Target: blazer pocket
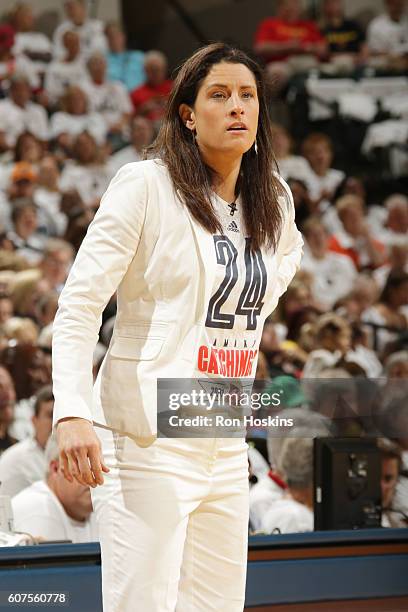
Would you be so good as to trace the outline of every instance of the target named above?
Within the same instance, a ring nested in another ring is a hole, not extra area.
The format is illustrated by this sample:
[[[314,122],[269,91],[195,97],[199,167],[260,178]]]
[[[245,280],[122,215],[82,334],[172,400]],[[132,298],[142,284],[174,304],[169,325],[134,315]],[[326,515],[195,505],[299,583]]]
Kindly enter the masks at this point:
[[[165,338],[137,337],[125,337],[117,336],[112,341],[110,352],[111,357],[116,358],[135,360],[152,360],[158,357],[159,354],[165,341]]]

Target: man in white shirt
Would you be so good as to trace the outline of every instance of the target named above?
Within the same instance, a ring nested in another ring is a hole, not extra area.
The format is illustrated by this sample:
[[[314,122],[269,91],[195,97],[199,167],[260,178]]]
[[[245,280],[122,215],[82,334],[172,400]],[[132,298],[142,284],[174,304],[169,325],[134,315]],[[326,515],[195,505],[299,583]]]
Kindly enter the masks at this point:
[[[64,94],[66,88],[73,85],[83,85],[87,78],[85,66],[80,54],[80,39],[78,33],[69,30],[63,33],[62,42],[64,49],[64,58],[59,58],[51,62],[46,71],[44,87],[49,97],[49,102],[53,104],[57,103],[59,98]]]
[[[34,63],[36,68],[41,72],[44,70],[52,55],[52,47],[50,39],[44,33],[36,31],[34,27],[35,21],[32,7],[27,3],[19,3],[14,10],[12,16],[12,24],[16,33],[13,53],[18,56],[24,54]]]
[[[288,487],[286,492],[271,503],[261,522],[261,531],[268,533],[278,532],[283,533],[313,531],[314,520],[313,513],[313,437],[289,437],[283,441],[280,453],[278,469],[279,473],[283,474]],[[301,429],[296,431],[300,435]]]
[[[131,128],[131,144],[125,147],[110,157],[108,164],[112,176],[114,176],[121,167],[127,163],[138,161],[143,159],[143,149],[148,146],[152,142],[154,135],[153,123],[144,117],[136,117],[132,119]]]
[[[60,465],[58,445],[52,435],[47,444],[45,453],[48,470],[46,479],[36,482],[16,495],[12,500],[12,507],[14,518],[14,530],[28,533],[35,537],[41,537],[47,540],[69,540],[74,543],[98,541],[96,523],[92,510],[92,503],[89,487],[78,483],[77,481],[69,482],[65,479]]]
[[[373,55],[394,56],[402,56],[408,54],[408,18],[406,10],[406,0],[385,0],[385,4],[386,12],[374,18],[368,25],[367,35],[368,47]]]
[[[345,177],[344,172],[330,167],[333,160],[333,149],[331,141],[325,134],[316,132],[309,135],[304,141],[302,145],[303,153],[309,164],[310,168],[309,173],[305,178],[310,197],[315,203],[320,212],[324,212],[332,202],[335,191]]]
[[[86,3],[82,0],[67,0],[65,3],[65,10],[67,19],[60,24],[55,30],[53,39],[54,47],[54,56],[57,58],[63,57],[64,53],[62,42],[63,34],[68,30],[75,31],[79,34],[81,43],[81,53],[86,60],[93,52],[98,51],[106,54],[108,47],[104,32],[104,25],[102,21],[94,19],[88,19],[87,14]]]
[[[308,218],[303,225],[303,233],[306,240],[304,248],[304,255],[301,262],[301,268],[313,274],[312,292],[315,299],[326,310],[331,309],[336,301],[350,292],[358,273],[355,266],[349,257],[339,253],[335,253],[329,250],[328,245],[329,235],[322,222],[317,218]]]
[[[12,497],[33,483],[45,477],[46,469],[44,450],[52,429],[52,421],[54,400],[51,386],[46,386],[37,393],[34,406],[34,414],[32,418],[35,433],[33,437],[27,438],[13,445],[2,454],[0,458],[0,494]]]
[[[21,76],[14,76],[12,80],[9,93],[10,97],[0,101],[0,129],[6,133],[7,140],[10,147],[14,146],[19,135],[25,131],[29,131],[40,140],[45,141],[48,139],[48,120],[46,112],[43,107],[30,101],[31,95],[29,84],[25,77]]]
[[[107,81],[106,77],[107,63],[105,57],[99,53],[92,54],[87,63],[89,77],[83,86],[83,90],[87,94],[89,103],[89,109],[102,115],[108,127],[110,133],[119,133],[125,135],[132,110],[132,105],[127,91],[124,85],[118,81]]]

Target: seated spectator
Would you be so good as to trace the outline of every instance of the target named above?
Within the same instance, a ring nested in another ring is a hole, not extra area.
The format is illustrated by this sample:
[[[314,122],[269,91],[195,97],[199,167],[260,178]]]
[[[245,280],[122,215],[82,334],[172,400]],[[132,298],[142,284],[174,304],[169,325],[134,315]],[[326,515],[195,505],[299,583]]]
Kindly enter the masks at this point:
[[[38,214],[39,226],[43,229],[47,236],[58,236],[63,235],[67,226],[67,217],[61,210],[61,194],[59,188],[59,171],[57,163],[54,157],[47,155],[40,163],[38,169],[38,176],[35,190],[33,195],[33,199],[37,207]]]
[[[127,91],[123,84],[118,81],[108,81],[106,78],[106,59],[101,53],[91,55],[88,60],[87,65],[89,77],[83,85],[83,89],[88,98],[90,111],[99,113],[103,118],[108,128],[108,133],[115,134],[126,135],[128,124],[132,110],[132,105]]]
[[[362,315],[362,320],[366,323],[371,323],[378,326],[383,326],[390,327],[392,330],[382,329],[377,330],[377,334],[378,350],[382,351],[385,347],[385,344],[394,340],[398,334],[407,330],[408,326],[408,274],[405,272],[399,272],[395,271],[390,273],[377,303],[366,309]]]
[[[32,420],[34,431],[34,436],[25,439],[15,444],[1,455],[0,462],[0,494],[12,497],[36,481],[44,479],[46,470],[44,451],[52,429],[52,420],[54,400],[51,387],[44,387],[37,393],[34,405],[34,413]]]
[[[304,141],[302,145],[303,154],[309,164],[309,174],[306,179],[310,197],[319,211],[323,213],[332,201],[335,190],[343,180],[345,176],[344,172],[331,168],[333,157],[333,150],[331,141],[324,133],[311,133]]]
[[[47,36],[41,32],[35,30],[35,21],[32,6],[27,3],[19,3],[12,12],[11,23],[16,34],[13,52],[16,56],[23,55],[27,57],[43,72],[47,63],[52,59],[52,47],[51,42]]]
[[[36,265],[42,258],[42,253],[44,245],[44,237],[37,231],[38,227],[37,208],[32,199],[26,198],[22,198],[14,202],[11,218],[13,226],[11,230],[7,234],[8,239],[12,244],[17,254],[25,259],[32,265]]]
[[[272,133],[274,152],[278,165],[280,175],[286,180],[289,178],[293,179],[297,179],[301,181],[307,181],[310,173],[310,169],[308,164],[304,157],[292,154],[293,142],[289,133],[282,125],[276,124],[272,124]]]
[[[304,253],[301,263],[301,268],[313,273],[313,280],[312,289],[315,300],[325,309],[331,309],[336,301],[351,291],[357,274],[355,266],[348,256],[328,250],[329,236],[322,222],[317,218],[310,217],[302,226],[302,231],[305,238]]]
[[[3,326],[3,331],[8,341],[12,341],[13,343],[24,344],[35,344],[38,339],[39,331],[37,326],[31,319],[18,316],[9,318]]]
[[[166,78],[167,68],[167,60],[164,54],[158,51],[150,51],[145,54],[144,63],[144,68],[146,76],[146,82],[131,92],[131,98],[133,105],[135,114],[143,116],[151,121],[158,122],[163,118],[166,101],[170,93],[172,86],[172,81]]]
[[[346,18],[344,12],[344,0],[323,0],[322,10],[323,12],[323,26],[321,31],[327,42],[328,48],[328,58],[332,61],[338,57],[347,55],[355,65],[362,62],[367,58],[367,48],[365,44],[365,35],[363,30],[359,23],[355,20]]]
[[[78,85],[83,85],[87,78],[85,65],[80,53],[80,39],[78,33],[68,30],[63,34],[62,41],[64,49],[64,53],[63,57],[53,60],[49,65],[46,71],[44,85],[47,94],[49,99],[49,106],[55,106],[64,93],[67,87]]]
[[[8,370],[2,365],[0,365],[0,455],[7,449],[16,443],[17,443],[17,439],[10,432],[11,427],[14,420],[16,395],[13,380]]]
[[[13,231],[12,213],[15,203],[22,199],[32,199],[35,188],[35,184],[37,177],[34,167],[31,163],[23,161],[13,164],[9,182],[9,187],[6,193],[3,193],[3,197],[1,201],[1,215],[5,230]],[[13,244],[9,241],[7,249],[14,250]]]
[[[268,71],[283,85],[292,71],[285,62],[292,57],[297,59],[305,55],[319,59],[324,56],[326,49],[326,43],[315,22],[302,18],[302,8],[300,0],[279,0],[278,3],[276,16],[264,19],[260,24],[256,32],[254,49],[256,53],[268,66]]]
[[[54,54],[55,59],[64,57],[64,50],[62,42],[64,33],[69,30],[78,33],[80,40],[81,53],[84,59],[87,59],[92,53],[97,51],[104,53],[107,51],[107,44],[104,32],[103,22],[96,19],[92,19],[87,16],[87,6],[85,0],[66,0],[64,6],[67,19],[62,22],[56,29],[53,36]]]
[[[107,25],[105,32],[109,47],[109,51],[107,55],[107,68],[108,80],[113,81],[120,81],[126,88],[129,92],[143,84],[145,80],[144,63],[144,52],[137,50],[128,50],[126,47],[126,34],[118,23],[112,22]]]
[[[370,53],[374,56],[379,56],[383,58],[387,64],[391,64],[397,59],[408,55],[408,19],[406,11],[406,4],[405,0],[384,0],[386,12],[376,17],[369,23],[367,31],[367,40]]]
[[[37,137],[28,131],[24,131],[17,139],[14,151],[14,163],[25,162],[33,165],[35,170],[36,169],[44,154],[44,146]]]
[[[112,177],[124,164],[142,160],[144,149],[152,142],[154,134],[152,122],[142,117],[134,117],[131,123],[131,143],[129,146],[125,147],[110,157],[108,163]]]
[[[89,132],[95,139],[99,145],[104,145],[107,132],[107,127],[103,118],[99,113],[89,111],[89,105],[87,97],[83,90],[79,87],[75,86],[70,86],[66,90],[62,100],[62,111],[56,112],[51,118],[50,130],[52,137],[56,139],[58,144],[69,154],[74,142],[75,138],[85,130]]]
[[[396,244],[406,245],[408,242],[407,238],[408,232],[408,198],[402,194],[393,194],[386,199],[383,206],[370,207],[370,211],[368,216],[368,220],[372,229],[384,245],[389,246]]]
[[[4,130],[10,146],[14,146],[19,135],[24,132],[28,131],[35,135],[40,141],[46,141],[49,135],[48,120],[47,115],[43,107],[31,101],[31,93],[29,84],[25,77],[16,75],[12,79],[8,98],[0,101],[0,129]]]
[[[351,342],[352,334],[350,325],[344,318],[332,313],[326,313],[320,317],[315,325],[315,346],[314,350],[310,352],[303,371],[303,378],[315,379],[325,368],[334,368],[342,358],[346,359],[348,353],[351,349]]]
[[[59,293],[61,292],[73,262],[74,252],[73,246],[64,240],[53,238],[48,240],[45,246],[43,259],[39,267],[42,273],[44,281],[47,281],[49,289],[54,289]]]
[[[40,80],[34,64],[24,55],[15,55],[13,51],[15,40],[15,36],[13,28],[7,24],[0,24],[0,91],[8,92],[11,79],[17,75],[24,76],[33,90],[40,86]]]
[[[278,466],[278,472],[284,476],[287,487],[282,496],[272,502],[262,519],[261,530],[266,533],[287,533],[313,531],[314,525],[313,510],[313,438],[289,437],[284,440],[281,447]]]
[[[61,191],[66,191],[76,188],[86,206],[93,207],[97,207],[101,198],[109,183],[110,175],[108,165],[99,161],[100,155],[94,138],[88,132],[84,132],[78,135],[74,143],[73,152],[73,161],[67,162],[61,175],[60,184]]]
[[[98,541],[96,523],[92,510],[90,488],[75,481],[69,482],[65,479],[59,457],[59,452],[56,440],[52,435],[47,444],[45,452],[47,471],[45,479],[36,482],[16,495],[12,500],[12,505],[15,531],[21,531],[46,540],[68,540],[74,543]]]
[[[351,195],[340,197],[336,202],[336,211],[342,225],[341,229],[331,236],[329,242],[329,250],[348,256],[354,263],[358,271],[364,268],[374,269],[385,263],[386,255],[384,245],[374,237],[368,225],[364,210],[364,204],[361,198]]]
[[[381,523],[382,527],[393,527],[395,528],[407,526],[403,510],[395,507],[395,496],[401,468],[402,466],[402,456],[400,448],[396,444],[385,438],[376,441],[380,450],[381,462],[381,486],[382,508],[382,518]]]

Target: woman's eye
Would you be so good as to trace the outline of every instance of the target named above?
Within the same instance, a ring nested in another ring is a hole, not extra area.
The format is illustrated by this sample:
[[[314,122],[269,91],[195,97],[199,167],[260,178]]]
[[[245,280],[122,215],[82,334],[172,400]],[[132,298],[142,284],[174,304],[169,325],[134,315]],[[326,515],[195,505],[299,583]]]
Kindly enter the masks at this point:
[[[250,98],[254,97],[253,93],[251,92],[244,92],[243,95],[244,98]]]
[[[215,98],[221,98],[225,97],[225,96],[224,92],[217,92],[213,93],[212,97]]]

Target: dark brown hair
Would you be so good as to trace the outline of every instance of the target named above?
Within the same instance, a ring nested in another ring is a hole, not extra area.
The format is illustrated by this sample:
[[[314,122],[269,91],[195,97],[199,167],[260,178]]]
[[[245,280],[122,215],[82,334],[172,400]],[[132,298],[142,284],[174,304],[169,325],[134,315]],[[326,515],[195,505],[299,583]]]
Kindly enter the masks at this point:
[[[256,82],[259,102],[259,115],[257,135],[257,155],[253,146],[243,155],[237,187],[241,197],[245,223],[248,233],[251,237],[251,247],[254,251],[263,245],[276,249],[282,224],[282,213],[278,201],[278,197],[285,194],[280,182],[273,172],[277,167],[273,152],[271,126],[268,111],[266,88],[262,70],[259,65],[242,51],[223,43],[213,43],[198,50],[181,66],[168,101],[165,116],[155,142],[146,151],[146,156],[156,156],[161,158],[168,168],[175,190],[181,197],[194,218],[211,233],[222,232],[221,224],[211,204],[211,195],[215,174],[204,162],[190,130],[184,125],[179,115],[179,107],[183,103],[193,107],[201,84],[209,72],[212,66],[221,62],[227,62],[245,65],[253,74]]]

